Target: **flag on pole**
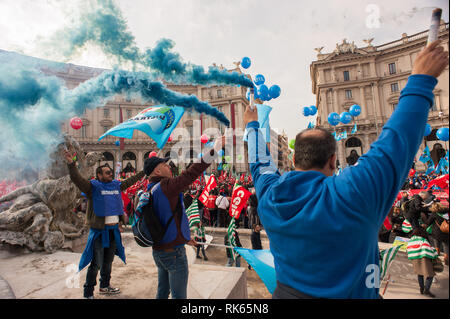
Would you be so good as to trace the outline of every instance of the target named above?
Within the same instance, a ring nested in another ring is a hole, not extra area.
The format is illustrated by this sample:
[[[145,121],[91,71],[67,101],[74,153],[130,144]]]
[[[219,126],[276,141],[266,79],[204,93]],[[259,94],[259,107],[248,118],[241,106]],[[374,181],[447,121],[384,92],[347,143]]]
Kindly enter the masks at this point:
[[[235,224],[235,218],[232,218],[230,223],[227,229],[228,242],[229,244],[230,245],[234,247],[236,246],[235,233],[236,229]],[[235,257],[234,254],[234,250],[231,250],[231,255],[234,261]],[[231,248],[226,248],[229,249]]]
[[[258,115],[258,120],[260,128],[261,131],[266,142],[266,143],[270,143],[270,132],[269,115],[272,110],[272,107],[266,105],[256,104],[257,111]],[[243,139],[246,143],[248,140],[248,130],[246,129],[244,133]]]
[[[355,134],[357,131],[357,124],[355,123],[353,128],[351,132],[351,134]]]
[[[231,202],[230,205],[229,212],[230,216],[235,218],[239,218],[241,212],[251,194],[251,192],[250,192],[242,186],[238,185],[237,181],[233,189]]]
[[[256,272],[265,285],[269,292],[269,293],[273,294],[276,287],[276,275],[273,256],[269,250],[255,250],[247,249],[239,247],[235,247],[234,250],[247,261],[247,262]]]
[[[216,179],[214,174],[211,174],[209,178],[205,188],[199,198],[200,201],[205,205],[206,205],[209,195],[210,191],[216,187],[217,185]]]
[[[186,214],[188,218],[190,228],[193,228],[196,223],[200,223],[200,217],[199,212],[197,199],[196,198],[186,211]]]
[[[384,278],[391,263],[394,259],[397,253],[401,246],[394,246],[390,248],[383,250],[380,253],[380,282]]]
[[[157,106],[152,106],[147,108],[140,112],[135,116],[120,124],[112,128],[102,135],[99,140],[103,139],[106,135],[111,135],[122,138],[127,138],[131,139],[135,130],[142,131],[155,141],[159,149],[163,148],[171,134],[181,119],[185,111],[185,108],[176,106],[174,107],[161,105]]]

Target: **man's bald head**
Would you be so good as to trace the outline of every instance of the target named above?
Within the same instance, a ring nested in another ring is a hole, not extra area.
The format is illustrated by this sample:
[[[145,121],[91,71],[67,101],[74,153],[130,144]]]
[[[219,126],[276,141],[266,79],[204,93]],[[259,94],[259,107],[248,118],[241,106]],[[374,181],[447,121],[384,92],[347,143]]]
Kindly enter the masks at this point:
[[[336,152],[336,141],[332,134],[326,130],[318,128],[313,129],[307,129],[301,132],[296,136],[294,160],[296,168],[303,170],[319,169],[319,170],[324,168],[328,161]]]

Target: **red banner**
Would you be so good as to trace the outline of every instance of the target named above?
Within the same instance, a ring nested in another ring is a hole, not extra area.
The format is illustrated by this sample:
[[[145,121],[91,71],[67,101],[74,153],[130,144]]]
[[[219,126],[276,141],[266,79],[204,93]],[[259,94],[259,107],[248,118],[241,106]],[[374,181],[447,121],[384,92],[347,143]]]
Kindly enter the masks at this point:
[[[230,216],[235,218],[238,219],[243,208],[247,202],[249,197],[250,197],[251,193],[243,187],[239,186],[240,187],[235,188],[233,192],[230,208],[229,212]]]
[[[200,201],[205,205],[206,205],[209,195],[210,191],[214,188],[218,186],[217,185],[216,179],[214,175],[211,175],[205,188],[199,198]]]

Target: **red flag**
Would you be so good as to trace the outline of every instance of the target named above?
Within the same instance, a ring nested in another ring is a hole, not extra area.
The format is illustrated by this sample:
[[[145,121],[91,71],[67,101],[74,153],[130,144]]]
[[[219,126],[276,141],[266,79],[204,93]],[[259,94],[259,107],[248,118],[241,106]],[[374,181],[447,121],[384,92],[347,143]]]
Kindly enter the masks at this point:
[[[449,174],[447,174],[438,177],[429,182],[427,188],[429,188],[434,185],[438,186],[439,188],[444,189],[449,187]]]
[[[249,196],[250,198],[251,193],[243,187],[241,186],[237,186],[233,191],[233,193],[229,212],[230,216],[235,218],[238,219],[240,215],[242,209],[245,205],[247,203]]]
[[[205,188],[199,198],[200,201],[206,206],[207,201],[209,196],[209,192],[214,188],[217,186],[216,180],[214,175],[212,174],[208,180],[208,182]]]

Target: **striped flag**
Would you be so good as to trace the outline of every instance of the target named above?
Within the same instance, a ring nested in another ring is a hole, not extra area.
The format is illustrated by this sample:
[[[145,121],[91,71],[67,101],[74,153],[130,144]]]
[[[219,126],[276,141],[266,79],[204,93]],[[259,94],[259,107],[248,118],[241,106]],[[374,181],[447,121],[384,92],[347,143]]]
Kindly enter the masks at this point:
[[[394,259],[398,251],[401,247],[402,246],[394,246],[390,248],[383,250],[380,253],[380,282],[385,276],[387,271],[390,264]]]
[[[427,258],[434,259],[438,257],[438,255],[436,249],[430,245],[430,244],[425,238],[418,236],[412,236],[408,243],[407,247],[407,251],[408,259],[414,259]]]
[[[235,225],[235,218],[232,218],[227,230],[228,238],[228,244],[234,247],[236,246],[235,233],[236,228]],[[232,250],[230,248],[226,248],[231,250],[231,257],[232,255],[233,260],[235,259],[234,250]]]
[[[189,227],[192,228],[193,228],[196,223],[200,223],[200,217],[199,212],[197,199],[196,198],[186,211],[186,214],[188,218],[189,222]]]
[[[410,223],[407,219],[405,219],[402,224],[402,231],[406,233],[408,233],[412,231],[412,227]]]

